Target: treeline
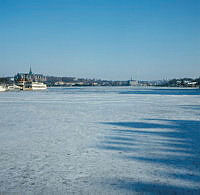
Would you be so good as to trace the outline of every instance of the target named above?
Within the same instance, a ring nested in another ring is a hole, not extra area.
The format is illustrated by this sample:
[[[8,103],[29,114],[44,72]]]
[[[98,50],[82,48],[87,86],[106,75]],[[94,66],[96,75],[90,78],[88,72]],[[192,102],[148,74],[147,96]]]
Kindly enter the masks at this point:
[[[60,77],[50,76],[46,76],[46,79],[45,84],[47,84],[47,86],[128,86],[129,84],[129,82],[127,81],[113,81],[97,79],[78,78],[72,77]]]
[[[12,79],[12,77],[0,77],[0,84],[13,84],[14,82]]]

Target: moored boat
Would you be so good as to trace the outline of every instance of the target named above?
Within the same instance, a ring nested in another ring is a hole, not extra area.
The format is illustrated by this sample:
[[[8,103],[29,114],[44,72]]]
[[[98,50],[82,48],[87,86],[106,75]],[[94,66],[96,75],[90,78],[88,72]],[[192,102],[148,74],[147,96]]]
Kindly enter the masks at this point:
[[[45,84],[41,82],[25,82],[23,87],[22,90],[43,90],[47,89],[47,88],[46,84]]]
[[[11,85],[7,87],[7,90],[10,91],[20,90],[21,88],[21,87],[14,84],[15,85]]]
[[[2,85],[0,85],[0,92],[2,92],[6,91],[6,87]]]

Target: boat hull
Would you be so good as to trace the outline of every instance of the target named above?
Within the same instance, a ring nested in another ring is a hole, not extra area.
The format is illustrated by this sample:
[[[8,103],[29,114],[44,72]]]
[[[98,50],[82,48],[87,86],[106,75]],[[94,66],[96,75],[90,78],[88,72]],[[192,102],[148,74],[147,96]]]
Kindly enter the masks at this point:
[[[30,91],[31,90],[46,90],[47,88],[46,84],[38,82],[27,82],[27,84],[26,82],[22,88],[22,90]]]
[[[4,86],[0,86],[0,92],[2,92],[6,91],[6,88]]]

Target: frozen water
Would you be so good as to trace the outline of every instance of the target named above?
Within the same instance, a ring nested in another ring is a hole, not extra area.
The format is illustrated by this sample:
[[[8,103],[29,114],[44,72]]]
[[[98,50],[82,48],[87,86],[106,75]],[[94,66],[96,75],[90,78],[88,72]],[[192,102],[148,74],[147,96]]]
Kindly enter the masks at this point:
[[[89,88],[51,88],[46,91],[14,92],[0,93],[0,192],[32,194],[64,194],[68,193],[113,194],[130,194],[134,192],[157,193],[198,194],[200,191],[200,90],[196,89],[140,88],[119,87],[91,87]]]

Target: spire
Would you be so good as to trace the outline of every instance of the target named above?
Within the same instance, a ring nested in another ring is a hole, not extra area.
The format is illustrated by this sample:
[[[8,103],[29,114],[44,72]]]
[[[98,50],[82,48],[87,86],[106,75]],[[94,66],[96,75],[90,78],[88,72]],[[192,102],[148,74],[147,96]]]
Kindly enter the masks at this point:
[[[30,68],[29,75],[32,75],[31,65]]]

